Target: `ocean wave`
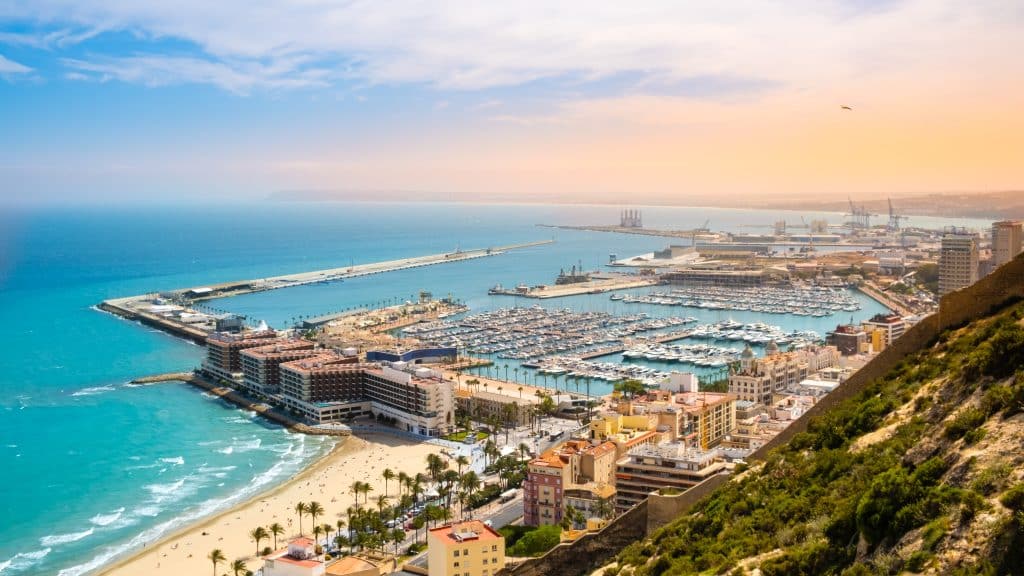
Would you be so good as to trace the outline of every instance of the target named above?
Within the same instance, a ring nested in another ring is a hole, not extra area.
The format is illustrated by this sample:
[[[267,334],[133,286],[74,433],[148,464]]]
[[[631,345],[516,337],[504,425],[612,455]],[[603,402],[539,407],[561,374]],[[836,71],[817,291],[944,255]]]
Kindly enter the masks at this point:
[[[90,387],[82,389],[71,394],[72,397],[89,396],[101,394],[115,390],[115,388],[107,385],[108,386],[102,386]]]
[[[208,441],[198,442],[197,445],[202,446],[207,446],[219,444],[222,442],[219,440],[210,440],[212,441]]]
[[[160,461],[165,463],[177,465],[184,465],[185,462],[183,456],[172,457],[174,458],[167,457],[169,458],[160,458]]]
[[[229,455],[233,453],[234,451],[234,447],[232,446],[228,446],[228,447],[220,449],[216,451],[222,454]]]
[[[180,490],[184,485],[186,481],[186,477],[175,482],[164,484],[154,484],[146,485],[145,487],[149,492],[155,496],[163,496],[172,494]]]
[[[40,538],[40,544],[44,546],[49,546],[65,544],[77,541],[87,537],[94,533],[94,528],[90,528],[86,530],[79,532],[56,535],[50,535]]]
[[[159,515],[162,510],[159,506],[151,505],[146,506],[142,506],[137,508],[133,511],[133,515],[137,516],[152,517]]]
[[[108,514],[97,514],[90,519],[90,522],[98,526],[106,526],[118,520],[126,509],[122,507]]]
[[[227,498],[211,499],[191,508],[186,512],[142,532],[123,545],[109,547],[85,563],[61,570],[57,576],[81,576],[106,564],[112,559],[139,548],[145,543],[152,542],[179,528],[244,501],[263,490],[271,483],[294,475],[325,445],[326,441],[317,442],[315,448],[308,450],[299,442],[300,447],[291,458],[278,460],[271,468],[260,474],[255,475],[248,484]],[[142,508],[133,511],[133,515],[142,515]]]
[[[211,467],[206,465],[199,467],[198,472],[205,474],[216,473],[229,472],[238,468],[235,466]]]
[[[51,548],[48,547],[34,552],[24,553],[19,553],[7,560],[0,563],[0,573],[3,573],[6,569],[10,568],[18,571],[27,569],[36,564],[36,561],[40,560],[50,552]]]

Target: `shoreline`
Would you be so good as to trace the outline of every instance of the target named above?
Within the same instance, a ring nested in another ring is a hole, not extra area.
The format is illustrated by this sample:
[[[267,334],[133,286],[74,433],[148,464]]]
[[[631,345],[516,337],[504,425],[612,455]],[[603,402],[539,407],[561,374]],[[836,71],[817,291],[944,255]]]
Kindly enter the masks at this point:
[[[318,524],[344,518],[344,510],[353,503],[349,488],[352,482],[358,480],[370,483],[375,488],[371,498],[385,492],[381,472],[385,467],[410,472],[422,471],[427,453],[440,453],[440,447],[404,439],[383,433],[368,432],[340,439],[328,452],[276,486],[256,494],[226,509],[183,526],[156,540],[129,552],[110,564],[89,573],[95,576],[123,576],[204,573],[210,569],[206,554],[214,548],[220,548],[228,559],[223,567],[236,558],[251,564],[248,569],[254,571],[259,568],[260,558],[254,555],[256,545],[248,536],[249,529],[278,522],[285,528],[285,534],[278,537],[278,547],[298,535],[298,524],[293,525],[295,501],[319,500],[326,512],[317,519]],[[303,524],[303,531],[308,537],[312,528],[307,516]],[[272,538],[262,541],[260,548],[274,545]],[[388,489],[389,496],[397,492],[393,480]]]
[[[94,576],[104,576],[112,573],[140,559],[148,553],[190,532],[216,523],[225,517],[246,507],[259,500],[274,496],[292,484],[303,480],[306,476],[315,474],[321,468],[333,457],[343,455],[350,442],[351,437],[344,437],[339,439],[331,449],[289,478],[277,485],[257,494],[233,506],[207,517],[199,519],[194,522],[183,526],[163,536],[154,542],[144,544],[143,548],[128,552],[126,555],[100,571],[94,572]]]

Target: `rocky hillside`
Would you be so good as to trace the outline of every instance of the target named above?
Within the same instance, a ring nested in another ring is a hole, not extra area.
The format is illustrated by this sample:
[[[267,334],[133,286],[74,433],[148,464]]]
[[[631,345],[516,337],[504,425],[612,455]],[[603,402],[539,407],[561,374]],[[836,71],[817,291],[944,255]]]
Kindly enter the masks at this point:
[[[941,336],[935,344],[905,361],[858,396],[840,404],[762,462],[743,471],[684,516],[649,537],[622,550],[615,564],[602,570],[606,576],[675,574],[852,575],[913,573],[936,574],[1024,574],[1024,304],[1015,304],[989,317]]]

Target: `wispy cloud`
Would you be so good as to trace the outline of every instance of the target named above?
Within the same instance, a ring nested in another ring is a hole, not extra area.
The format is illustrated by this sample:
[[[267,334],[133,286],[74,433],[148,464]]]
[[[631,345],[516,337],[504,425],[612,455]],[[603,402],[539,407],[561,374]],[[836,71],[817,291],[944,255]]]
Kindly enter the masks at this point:
[[[0,54],[0,74],[24,74],[32,71],[31,68],[9,59]]]
[[[256,3],[240,0],[162,2],[142,0],[35,0],[30,3],[0,4],[0,22],[7,18],[57,30],[41,35],[20,35],[21,40],[47,46],[76,41],[97,30],[126,31],[139,36],[143,43],[172,39],[193,45],[198,52],[186,58],[162,56],[130,57],[114,54],[74,60],[75,66],[101,68],[112,78],[161,85],[172,81],[207,82],[238,93],[260,86],[305,86],[342,80],[371,84],[423,84],[444,90],[482,90],[561,78],[584,78],[592,81],[629,73],[668,86],[692,78],[735,78],[732,90],[763,89],[763,85],[801,87],[857,78],[880,69],[937,66],[949,58],[999,52],[993,45],[1020,24],[1020,14],[1006,7],[1006,0],[980,0],[966,4],[957,0],[797,0],[781,3],[741,0],[725,3],[694,3],[666,0],[637,3],[583,0],[483,3],[467,0],[439,3],[392,0],[353,0],[341,3],[281,0]],[[270,73],[264,63],[306,57],[330,74],[297,66]],[[745,78],[764,84],[747,87]],[[181,74],[171,69],[179,64],[186,68]]]
[[[248,62],[222,62],[190,57],[180,57],[157,55],[137,55],[125,57],[101,57],[88,60],[65,58],[63,64],[74,71],[65,75],[68,79],[105,82],[111,80],[142,84],[148,86],[161,86],[181,84],[211,84],[236,94],[248,94],[254,87],[269,88],[291,88],[327,85],[328,70],[302,67],[296,60],[274,62],[267,64]]]

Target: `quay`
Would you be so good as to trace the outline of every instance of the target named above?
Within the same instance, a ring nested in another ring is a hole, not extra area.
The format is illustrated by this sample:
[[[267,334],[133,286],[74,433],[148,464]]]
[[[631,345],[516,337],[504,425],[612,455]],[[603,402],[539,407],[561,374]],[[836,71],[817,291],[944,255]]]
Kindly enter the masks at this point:
[[[606,347],[588,351],[585,353],[577,355],[581,360],[587,360],[595,358],[624,352],[628,349],[624,342],[620,342],[616,344]],[[655,336],[647,339],[649,341],[659,343],[666,343],[687,338],[692,334],[692,330],[684,330],[680,331],[675,331]]]
[[[654,276],[643,277],[635,275],[606,274],[587,281],[569,284],[528,287],[519,287],[512,289],[507,289],[496,287],[490,290],[488,294],[523,297],[538,299],[546,299],[588,294],[596,294],[614,291],[654,286],[661,283],[660,279]]]

